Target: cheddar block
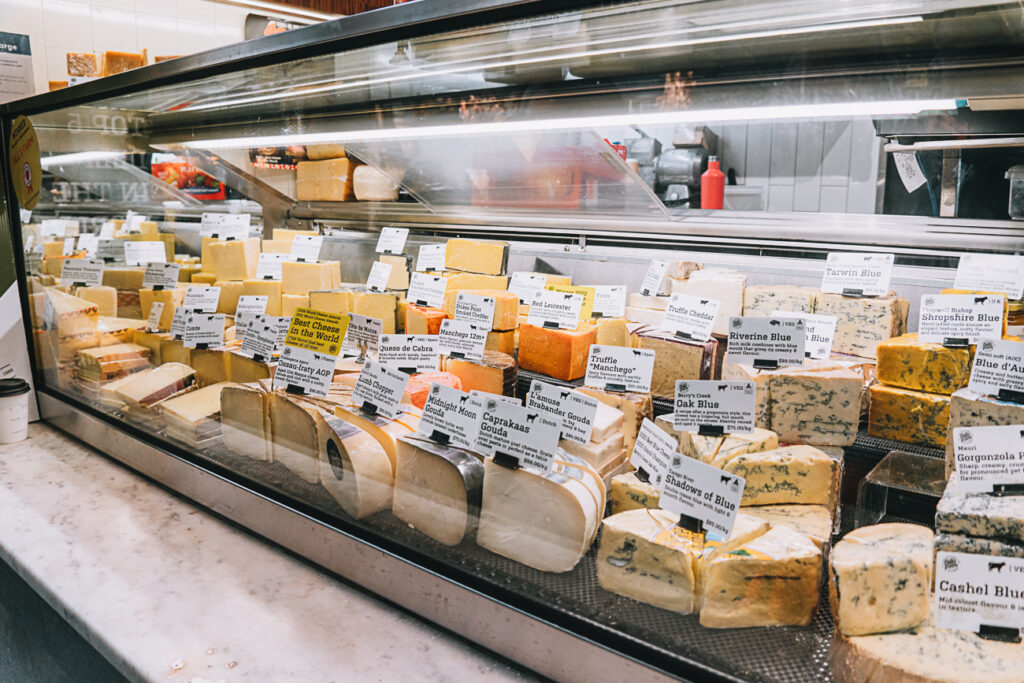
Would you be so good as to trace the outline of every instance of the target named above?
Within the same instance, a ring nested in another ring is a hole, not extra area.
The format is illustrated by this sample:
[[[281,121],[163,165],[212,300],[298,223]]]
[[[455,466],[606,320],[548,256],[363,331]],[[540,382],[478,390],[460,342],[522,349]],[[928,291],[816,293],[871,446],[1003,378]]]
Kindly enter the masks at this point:
[[[217,280],[216,275],[212,273],[200,271],[192,274],[190,280],[192,284],[213,285]]]
[[[447,241],[445,265],[449,269],[483,274],[500,275],[505,274],[510,246],[508,242],[492,240],[476,240],[464,238],[454,238]]]
[[[270,316],[282,316],[282,281],[248,279],[243,281],[242,286],[242,296],[267,296],[266,314]]]
[[[936,343],[920,343],[916,333],[903,335],[880,342],[877,346],[876,375],[879,382],[899,388],[949,395],[968,384],[972,360],[970,350],[965,348],[948,348]]]
[[[143,286],[144,272],[145,268],[130,268],[106,267],[103,272],[102,283],[105,286],[111,286],[118,290],[140,290]]]
[[[308,295],[310,291],[332,289],[340,276],[339,262],[331,261],[320,261],[312,263],[285,261],[282,264],[282,271],[281,288],[282,294],[303,294]]]
[[[216,312],[230,315],[234,315],[237,309],[238,301],[243,294],[244,286],[244,281],[221,281],[219,280],[214,282],[214,286],[220,287],[221,289]]]
[[[464,391],[468,392],[474,389],[490,393],[509,396],[514,396],[517,376],[516,360],[511,356],[493,351],[485,351],[482,359],[478,360],[445,357],[442,362],[442,370],[459,377]]]
[[[627,321],[623,318],[602,318],[595,321],[597,330],[595,343],[599,345],[606,345],[625,347],[630,347],[629,336],[627,330]]]
[[[409,286],[412,257],[407,255],[401,254],[394,255],[390,254],[381,254],[378,258],[378,262],[392,266],[385,288],[389,290],[407,290]]]
[[[519,307],[519,300],[516,294],[502,290],[450,290],[446,291],[444,302],[444,311],[449,318],[454,318],[459,293],[465,293],[494,298],[494,312],[491,329],[501,331],[513,330],[517,326]]]
[[[382,320],[383,326],[383,334],[394,334],[396,330],[396,318],[397,298],[394,294],[386,293],[362,292],[353,292],[352,307],[351,312],[361,315]]]
[[[273,460],[282,465],[306,482],[315,484],[319,482],[319,440],[315,417],[319,410],[316,406],[299,398],[273,392],[269,397],[269,414],[271,427]]]
[[[577,330],[566,330],[550,329],[527,324],[520,326],[519,363],[523,369],[540,373],[560,380],[569,381],[583,377],[586,373],[586,365],[590,346],[596,342],[596,328],[586,323],[581,323]]]
[[[399,185],[382,172],[367,165],[361,165],[356,168],[353,174],[353,191],[356,199],[360,201],[397,201],[399,194]]]
[[[272,462],[272,429],[269,416],[269,393],[257,382],[243,384],[229,384],[220,391],[220,408],[222,428],[222,436],[225,447],[238,454],[263,462]]]
[[[173,289],[155,290],[146,288],[139,291],[142,318],[148,320],[153,303],[160,302],[163,306],[158,325],[161,330],[170,330],[176,308],[184,303],[185,288],[178,287]]]
[[[493,351],[502,353],[512,356],[515,352],[515,330],[499,331],[492,330],[488,333],[485,345],[485,350]]]
[[[66,67],[68,76],[83,77],[100,77],[101,73],[98,56],[93,53],[88,53],[68,52],[66,55]]]
[[[473,537],[478,521],[484,476],[484,466],[479,457],[469,452],[410,436],[398,439],[393,506],[393,514],[413,528],[442,544],[451,546]]]
[[[508,282],[508,277],[501,275],[491,275],[461,272],[450,274],[446,279],[446,294],[451,291],[466,290],[507,290]]]
[[[243,280],[255,277],[260,249],[260,239],[253,237],[239,240],[221,241],[214,241],[209,244],[209,254],[210,262],[205,264],[209,271],[213,272],[217,280]]]
[[[82,299],[96,304],[98,315],[103,316],[117,316],[117,291],[113,286],[102,286],[80,287],[76,288],[74,295]]]
[[[237,349],[231,349],[226,356],[228,379],[233,382],[244,383],[255,382],[262,379],[272,379],[277,364],[270,362],[257,361],[240,353]]]
[[[261,242],[261,253],[281,253],[288,254],[290,253],[293,240],[279,239],[270,239],[272,240],[263,239]]]
[[[291,244],[297,236],[314,236],[319,234],[319,231],[286,229],[282,228],[274,228],[272,234],[273,241],[286,241]]]
[[[185,348],[182,340],[171,339],[169,335],[160,341],[160,356],[162,364],[173,363],[190,364],[191,349]]]
[[[729,318],[741,315],[743,310],[746,276],[736,271],[724,269],[704,269],[692,272],[683,287],[683,293],[703,299],[714,299],[720,302],[719,311],[713,326],[713,333],[720,335],[727,335]]]
[[[102,53],[101,62],[101,73],[104,77],[113,75],[144,66],[146,65],[146,58],[145,53],[131,53],[115,51],[106,51]]]
[[[868,434],[872,436],[935,448],[945,448],[949,420],[950,396],[915,391],[879,384],[870,387],[870,399]]]
[[[298,309],[304,307],[309,307],[309,296],[305,294],[292,294],[284,293],[281,299],[281,316],[294,316]]]
[[[321,411],[315,417],[318,432],[319,478],[322,485],[351,517],[360,519],[390,507],[392,500],[393,467],[390,459],[382,446],[367,432],[355,425]]]
[[[354,199],[353,180],[354,163],[344,158],[315,161],[303,161],[298,163],[296,169],[296,200],[301,201],[350,201]]]
[[[778,433],[780,441],[818,445],[851,446],[856,438],[860,419],[860,410],[864,381],[860,375],[846,369],[814,371],[801,368],[784,368],[769,377],[770,397],[771,429]]]
[[[601,389],[585,386],[581,386],[576,389],[586,395],[593,397],[604,404],[619,410],[624,414],[623,428],[624,436],[624,442],[627,452],[631,452],[640,428],[645,418],[653,420],[653,402],[650,394],[646,394],[627,392],[611,392]]]
[[[646,330],[639,333],[639,348],[655,351],[655,358],[651,384],[651,393],[655,396],[673,399],[675,395],[675,383],[677,379],[712,379],[713,365],[718,343],[714,338],[704,342],[695,342],[678,339],[668,332],[657,330]]]
[[[407,436],[414,432],[418,426],[419,420],[417,416],[407,411],[399,414],[393,421],[378,415],[367,415],[356,408],[348,406],[339,406],[334,409],[335,416],[359,427],[373,436],[384,449],[392,464],[392,470],[397,464],[397,439],[401,436]],[[416,410],[413,406],[408,406],[409,410]]]
[[[447,318],[445,310],[411,304],[406,308],[405,329],[405,334],[428,335],[434,335],[438,334],[443,320]]]
[[[309,160],[320,160],[341,158],[345,158],[346,154],[344,145],[339,143],[322,143],[320,144],[314,144],[306,145],[306,155]]]
[[[662,323],[664,319],[665,311],[643,308],[627,306],[625,310],[625,318],[627,322],[640,323],[646,326],[659,327]]]
[[[461,379],[452,373],[440,371],[432,371],[411,375],[407,382],[405,393],[402,398],[402,403],[410,404],[422,410],[425,405],[432,384],[437,383],[457,389],[463,390]]]
[[[309,305],[312,309],[325,312],[337,314],[347,314],[351,312],[353,307],[353,292],[350,290],[325,290],[321,291],[311,291],[309,294]]]

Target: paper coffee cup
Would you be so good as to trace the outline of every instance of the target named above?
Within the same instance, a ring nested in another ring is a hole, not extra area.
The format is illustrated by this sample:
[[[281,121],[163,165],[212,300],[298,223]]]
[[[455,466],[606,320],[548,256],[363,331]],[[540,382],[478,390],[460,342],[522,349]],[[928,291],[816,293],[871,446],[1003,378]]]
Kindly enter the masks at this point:
[[[28,398],[31,386],[24,380],[19,378],[0,379],[0,443],[11,443],[23,440],[27,437],[28,425]]]

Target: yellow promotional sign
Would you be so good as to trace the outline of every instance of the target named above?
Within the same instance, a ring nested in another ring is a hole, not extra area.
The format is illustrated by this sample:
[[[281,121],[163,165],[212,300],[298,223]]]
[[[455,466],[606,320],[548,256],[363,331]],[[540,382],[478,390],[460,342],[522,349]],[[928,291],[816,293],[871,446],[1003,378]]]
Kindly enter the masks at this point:
[[[10,165],[15,192],[22,209],[32,210],[36,205],[40,197],[42,175],[41,171],[39,143],[33,126],[27,117],[19,116],[14,121],[10,136]]]
[[[292,318],[284,343],[285,345],[335,356],[339,353],[350,319],[347,315],[334,314],[307,308],[299,308]]]
[[[583,296],[583,302],[580,311],[580,320],[589,320],[593,315],[593,307],[596,294],[596,287],[554,284],[545,286],[547,290],[571,294],[579,294]]]

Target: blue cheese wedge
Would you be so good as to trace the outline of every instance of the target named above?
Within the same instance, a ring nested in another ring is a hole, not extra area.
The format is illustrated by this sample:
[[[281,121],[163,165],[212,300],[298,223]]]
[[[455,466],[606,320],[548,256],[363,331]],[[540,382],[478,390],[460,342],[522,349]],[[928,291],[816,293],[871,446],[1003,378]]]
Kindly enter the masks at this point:
[[[866,358],[876,358],[876,345],[888,339],[905,333],[909,304],[907,298],[891,293],[886,297],[851,298],[836,294],[821,293],[818,297],[814,312],[818,314],[831,315],[837,317],[837,327],[832,348],[834,352],[854,355]]]
[[[1024,496],[996,496],[989,494],[976,494],[959,491],[958,475],[954,472],[949,479],[944,493],[937,506],[935,521],[936,531],[985,538],[1007,539],[1013,542],[1024,542]]]
[[[681,431],[674,428],[672,414],[664,414],[655,418],[655,424],[675,439],[678,444],[678,452],[689,457],[720,468],[734,457],[743,453],[760,452],[777,448],[779,443],[777,435],[769,430],[757,428],[752,432],[741,432],[729,433],[722,436],[702,436],[696,431]]]
[[[925,624],[929,615],[934,536],[931,530],[921,525],[892,523],[861,527],[851,532],[835,545],[830,556],[829,592],[833,615],[839,632],[848,636],[868,635],[916,628]]]
[[[847,369],[808,371],[798,368],[788,368],[773,375],[769,380],[771,429],[777,433],[781,442],[836,446],[852,445],[857,435],[860,418],[861,396],[864,389],[862,377]]]
[[[358,427],[332,415],[321,409],[315,416],[319,447],[319,478],[322,485],[349,515],[358,520],[391,507],[394,475],[391,461],[383,447],[369,433]]]
[[[1024,558],[1024,543],[1015,543],[1008,541],[996,539],[976,537],[958,534],[940,532],[935,535],[934,548],[936,552],[946,551],[1019,558]]]
[[[818,293],[817,289],[810,287],[803,287],[791,285],[752,285],[745,288],[743,299],[743,316],[769,317],[774,310],[812,313],[815,309]]]
[[[837,461],[814,447],[805,445],[794,445],[763,452],[749,453],[736,456],[723,467],[725,471],[745,478],[745,485],[741,505],[746,506],[788,504],[803,504],[824,505],[831,508],[836,497],[839,470]]]
[[[955,469],[953,430],[957,427],[968,427],[1002,425],[1024,424],[1024,405],[1001,401],[993,397],[979,394],[964,388],[954,392],[951,397],[949,409],[949,422],[945,445],[946,455],[946,472],[947,478]]]
[[[660,492],[652,483],[642,481],[632,472],[619,474],[612,478],[610,489],[611,513],[616,514],[630,510],[652,508],[659,508]]]
[[[787,526],[811,539],[820,549],[824,548],[832,536],[833,524],[833,518],[829,509],[820,505],[801,505],[774,505],[741,507],[741,511],[745,514],[768,522],[772,527],[781,526]]]

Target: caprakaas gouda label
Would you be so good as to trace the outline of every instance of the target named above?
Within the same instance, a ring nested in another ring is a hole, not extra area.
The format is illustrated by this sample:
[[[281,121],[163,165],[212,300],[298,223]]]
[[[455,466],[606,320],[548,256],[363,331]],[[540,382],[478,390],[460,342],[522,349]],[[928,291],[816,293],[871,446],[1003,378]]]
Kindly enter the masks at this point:
[[[350,320],[347,315],[334,314],[307,308],[298,308],[292,319],[285,340],[285,345],[335,356],[339,353]]]

